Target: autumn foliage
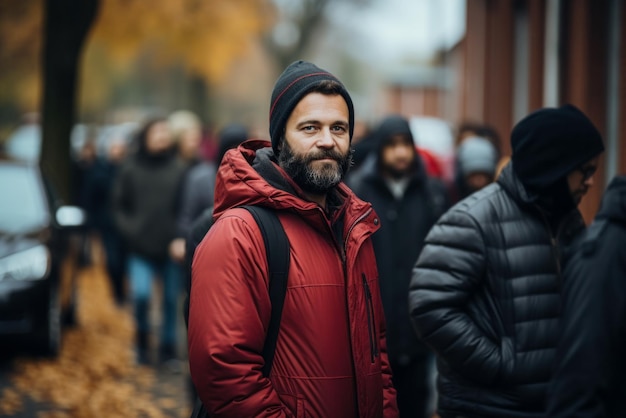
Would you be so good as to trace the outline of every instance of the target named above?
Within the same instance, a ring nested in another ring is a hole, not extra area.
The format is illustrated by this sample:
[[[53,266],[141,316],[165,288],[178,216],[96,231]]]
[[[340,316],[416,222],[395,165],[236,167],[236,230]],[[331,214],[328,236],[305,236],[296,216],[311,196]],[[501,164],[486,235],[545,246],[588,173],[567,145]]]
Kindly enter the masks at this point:
[[[85,0],[99,3],[99,11],[85,48],[96,47],[105,52],[102,58],[112,67],[122,68],[133,65],[133,60],[145,50],[156,51],[157,64],[163,66],[176,65],[184,67],[189,73],[199,75],[209,84],[217,82],[227,73],[233,60],[245,52],[251,41],[268,29],[275,19],[275,9],[271,0],[149,0]],[[0,1],[0,99],[0,103],[9,103],[23,109],[36,109],[40,96],[42,29],[45,0],[22,0],[18,1]],[[98,62],[82,62],[83,69],[97,68]]]
[[[163,64],[182,62],[190,71],[201,75],[209,82],[219,81],[227,71],[234,58],[243,53],[249,45],[249,41],[264,31],[270,24],[273,10],[268,0],[224,0],[214,1],[192,0],[177,1],[163,0],[154,1],[136,0],[102,0],[100,14],[93,30],[93,40],[104,44],[112,59],[124,61],[130,59],[138,50],[147,45],[159,48],[159,57]]]

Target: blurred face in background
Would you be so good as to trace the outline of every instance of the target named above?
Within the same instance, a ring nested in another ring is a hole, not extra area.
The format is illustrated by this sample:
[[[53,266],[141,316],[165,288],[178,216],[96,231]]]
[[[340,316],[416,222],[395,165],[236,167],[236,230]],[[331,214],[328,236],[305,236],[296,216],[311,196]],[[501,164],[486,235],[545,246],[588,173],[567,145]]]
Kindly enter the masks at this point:
[[[199,126],[191,126],[186,129],[180,132],[178,138],[178,142],[179,152],[181,157],[186,160],[190,160],[194,159],[198,157],[200,153],[200,148],[202,136],[202,132]]]
[[[153,124],[149,129],[146,136],[146,151],[151,154],[160,154],[170,149],[173,143],[171,132],[168,123],[165,121],[160,121]]]
[[[111,141],[108,149],[107,156],[108,160],[112,162],[119,162],[125,157],[126,153],[127,146],[124,140],[120,138],[116,138]]]
[[[383,146],[381,153],[381,162],[383,171],[390,176],[394,178],[401,178],[407,176],[410,172],[416,157],[413,141],[405,135],[398,134],[392,136]]]

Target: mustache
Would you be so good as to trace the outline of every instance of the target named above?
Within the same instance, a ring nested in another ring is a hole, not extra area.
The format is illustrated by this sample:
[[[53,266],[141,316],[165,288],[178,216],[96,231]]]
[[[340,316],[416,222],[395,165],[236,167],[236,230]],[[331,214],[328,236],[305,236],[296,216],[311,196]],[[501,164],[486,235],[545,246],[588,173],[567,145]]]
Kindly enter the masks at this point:
[[[307,163],[317,160],[326,159],[331,159],[340,162],[344,159],[344,155],[337,151],[333,150],[324,150],[316,153],[312,154],[306,156],[305,161]]]

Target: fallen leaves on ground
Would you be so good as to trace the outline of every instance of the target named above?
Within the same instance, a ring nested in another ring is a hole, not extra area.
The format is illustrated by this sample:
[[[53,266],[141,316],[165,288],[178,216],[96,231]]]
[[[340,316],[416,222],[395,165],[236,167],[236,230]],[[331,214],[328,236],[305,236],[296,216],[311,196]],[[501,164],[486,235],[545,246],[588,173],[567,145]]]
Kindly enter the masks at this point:
[[[156,375],[156,369],[134,365],[134,321],[129,309],[118,308],[112,301],[108,280],[100,263],[95,262],[81,273],[79,283],[78,327],[66,330],[63,337],[63,345],[59,357],[53,360],[26,358],[16,360],[14,366],[15,373],[11,378],[12,387],[5,389],[0,395],[0,414],[10,416],[22,410],[25,398],[46,405],[46,410],[38,413],[37,418],[83,418],[102,417],[147,418],[188,417],[190,413],[184,377],[176,377],[180,387],[162,382]]]

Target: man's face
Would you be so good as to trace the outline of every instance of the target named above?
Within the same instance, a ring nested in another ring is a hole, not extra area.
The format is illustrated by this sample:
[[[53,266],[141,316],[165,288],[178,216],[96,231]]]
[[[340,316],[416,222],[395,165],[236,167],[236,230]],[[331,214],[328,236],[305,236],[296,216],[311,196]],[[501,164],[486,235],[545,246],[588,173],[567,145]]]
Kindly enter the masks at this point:
[[[572,197],[577,205],[580,204],[583,197],[593,185],[593,176],[598,168],[599,157],[593,158],[595,159],[590,160],[578,167],[568,174],[567,179],[569,190]]]
[[[349,112],[347,104],[341,95],[326,95],[314,92],[307,95],[297,104],[287,121],[278,160],[280,165],[304,191],[316,194],[323,194],[340,183],[351,164],[349,125]]]
[[[393,178],[402,178],[408,174],[415,159],[415,149],[411,139],[401,134],[397,134],[390,137],[382,148],[381,160],[383,170]]]

